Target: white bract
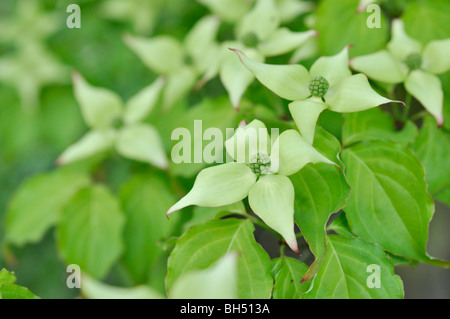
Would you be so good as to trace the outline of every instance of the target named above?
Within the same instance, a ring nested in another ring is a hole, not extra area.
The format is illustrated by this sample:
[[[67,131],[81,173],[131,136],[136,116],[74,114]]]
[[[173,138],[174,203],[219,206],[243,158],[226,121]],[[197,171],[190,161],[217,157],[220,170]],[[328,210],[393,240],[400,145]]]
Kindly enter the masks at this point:
[[[70,73],[68,68],[60,62],[54,54],[46,48],[45,43],[46,39],[56,32],[60,23],[60,15],[56,12],[47,12],[43,9],[43,5],[39,1],[27,0],[18,0],[16,6],[16,10],[15,14],[9,16],[5,15],[0,21],[0,43],[4,43],[11,46],[15,49],[3,55],[0,59],[0,81],[8,84],[14,87],[18,92],[23,109],[27,111],[34,111],[38,108],[41,89],[46,86],[51,84],[68,83],[70,78]]]
[[[70,81],[70,72],[68,67],[59,62],[57,58],[41,44],[37,42],[23,43],[18,51],[6,54],[0,58],[0,81],[15,87],[19,95],[23,109],[27,111],[34,111],[40,106],[40,93],[42,88],[48,85],[60,83],[66,83]]]
[[[175,282],[169,292],[169,298],[174,299],[238,299],[238,273],[237,260],[238,256],[237,252],[230,252],[221,258],[211,266],[206,269],[187,272],[181,275]]]
[[[109,19],[125,22],[131,22],[135,33],[142,34],[150,34],[153,30],[159,15],[162,13],[165,0],[125,0],[127,1],[119,0],[106,0],[101,3],[99,11],[101,15]]]
[[[297,172],[309,163],[316,163],[320,162],[337,165],[325,157],[304,140],[296,130],[285,130],[272,145],[265,125],[260,120],[254,120],[250,124],[239,128],[233,136],[225,142],[227,153],[236,161],[203,169],[198,175],[191,191],[168,210],[167,215],[191,205],[210,207],[218,207],[232,204],[242,200],[248,196],[249,204],[254,213],[258,216],[270,227],[282,235],[291,249],[298,253],[297,241],[294,231],[294,187],[288,176]],[[252,140],[251,135],[257,138]]]
[[[229,94],[232,105],[237,109],[238,108],[242,97],[247,88],[254,79],[254,76],[240,65],[228,48],[237,48],[243,51],[254,60],[261,62],[267,57],[275,56],[284,54],[300,47],[317,34],[315,31],[297,32],[293,32],[287,28],[280,26],[281,17],[277,6],[274,0],[258,0],[250,11],[236,24],[235,33],[236,41],[229,41],[222,43],[220,52],[221,54],[207,74],[212,75],[219,72],[221,80]]]
[[[199,20],[187,35],[182,43],[175,38],[170,36],[164,35],[149,38],[127,35],[124,40],[128,47],[136,53],[145,65],[153,71],[166,77],[166,82],[163,94],[163,103],[165,108],[169,108],[192,89],[195,85],[198,78],[202,76],[207,71],[217,58],[218,50],[218,45],[215,40],[220,21],[215,16],[206,16]]]
[[[167,168],[168,162],[160,135],[152,125],[142,123],[143,118],[147,117],[157,103],[164,82],[161,78],[139,92],[124,104],[119,96],[113,92],[106,89],[94,87],[87,83],[81,75],[75,73],[73,77],[75,96],[80,106],[84,120],[91,130],[77,142],[66,149],[56,162],[62,165],[86,158],[98,153],[115,147],[118,152],[125,157],[135,160],[146,162],[161,168]],[[123,126],[117,130],[114,125],[118,120],[122,120]]]
[[[293,101],[289,106],[292,117],[304,139],[312,145],[317,120],[322,111],[326,109],[336,112],[342,113],[363,111],[390,102],[395,102],[380,95],[373,90],[364,74],[352,75],[348,65],[348,46],[339,53],[333,56],[319,58],[311,67],[309,71],[301,65],[274,65],[261,63],[248,58],[241,50],[232,49],[239,57],[244,66],[253,73],[260,82],[282,98]]]
[[[250,10],[255,1],[253,0],[196,0],[200,3],[206,6],[213,13],[225,21],[235,23],[241,20]],[[275,0],[277,5],[276,10],[277,10],[282,22],[289,22],[296,18],[303,13],[312,11],[314,7],[314,3],[309,1],[293,0]]]
[[[409,37],[405,32],[403,22],[398,19],[393,21],[392,28],[392,39],[388,44],[386,49],[368,55],[356,57],[351,61],[352,68],[358,71],[363,72],[369,77],[375,80],[391,84],[404,83],[405,89],[423,105],[436,119],[440,126],[443,122],[443,93],[440,80],[436,75],[450,70],[450,61],[449,57],[450,45],[450,39],[430,41],[425,47],[418,41]]]

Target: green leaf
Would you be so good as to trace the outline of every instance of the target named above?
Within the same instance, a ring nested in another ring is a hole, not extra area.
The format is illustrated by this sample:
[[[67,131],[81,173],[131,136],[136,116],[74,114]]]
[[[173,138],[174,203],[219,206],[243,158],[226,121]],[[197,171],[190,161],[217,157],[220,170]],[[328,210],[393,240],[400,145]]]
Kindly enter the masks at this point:
[[[310,288],[310,282],[306,283],[301,283],[301,279],[308,269],[308,266],[296,259],[288,257],[282,257],[272,260],[272,262],[276,267],[275,282],[272,295],[273,299],[298,299]]]
[[[118,287],[105,284],[101,282],[97,281],[86,274],[82,274],[81,286],[82,294],[84,298],[93,299],[164,299],[164,296],[159,293],[148,286],[139,286],[128,288]]]
[[[435,120],[431,116],[427,116],[424,120],[424,122],[418,137],[413,146],[413,148],[421,161],[425,167],[426,174],[425,178],[428,183],[429,192],[434,196],[446,188],[450,187],[450,134],[442,128],[438,128]]]
[[[15,283],[16,279],[14,272],[8,272],[4,267],[0,272],[0,285],[7,284],[11,284]]]
[[[316,137],[314,141],[313,146],[315,148],[324,155],[330,160],[336,163],[340,164],[340,161],[338,159],[338,154],[341,150],[341,146],[339,140],[333,135],[328,132],[328,131],[321,127],[317,127],[315,134]]]
[[[24,287],[13,284],[2,284],[4,285],[0,285],[0,299],[40,299],[39,297],[35,295],[26,288]]]
[[[166,285],[170,296],[170,291],[175,281],[183,274],[192,271],[204,269],[209,267],[226,253],[232,251],[238,250],[238,298],[270,298],[272,289],[271,262],[269,256],[255,240],[253,236],[254,227],[251,222],[247,220],[229,219],[223,220],[213,220],[201,225],[193,227],[180,238],[170,256],[168,263],[168,273],[166,279]]]
[[[422,165],[413,153],[399,144],[387,141],[371,141],[358,144],[343,151],[342,158],[346,168],[346,177],[352,191],[348,199],[345,210],[352,232],[363,239],[377,244],[392,253],[416,260],[427,260],[426,247],[428,236],[428,225],[434,212],[434,204],[427,191],[427,186],[424,179],[424,170]]]
[[[311,290],[306,293],[302,298],[309,299],[351,299],[355,298],[362,299],[382,299],[403,298],[403,285],[400,277],[394,274],[394,268],[392,263],[386,257],[382,250],[359,239],[349,239],[332,235],[327,238],[327,253],[320,269],[313,281]],[[379,267],[379,271],[380,287],[369,288],[371,277],[376,274],[370,271],[370,265],[375,265]]]
[[[326,250],[325,236],[326,236],[325,228],[330,215],[340,210],[345,204],[346,199],[350,191],[344,176],[336,166],[319,163],[314,165],[310,164],[306,166],[296,174],[290,176],[295,188],[295,220],[316,259],[305,279],[306,280],[312,277],[320,266],[321,262]],[[326,149],[335,159],[340,148],[339,142],[335,139],[328,141],[329,135],[319,135],[315,142],[320,148]]]
[[[331,111],[327,109],[322,112],[318,120],[317,125],[318,125],[335,136],[336,138],[341,139],[342,131],[342,127],[344,123],[344,116],[342,113],[338,113]]]
[[[60,253],[68,264],[76,264],[80,266],[81,270],[87,273],[96,279],[103,279],[113,265],[118,259],[123,250],[122,233],[125,220],[117,200],[105,187],[97,185],[80,190],[65,207],[61,215],[60,223],[57,229],[57,240]]]
[[[237,299],[237,254],[232,252],[227,254],[207,269],[188,272],[181,275],[175,282],[172,287],[169,297],[173,299]]]
[[[158,243],[162,238],[166,238],[171,235],[177,218],[171,218],[169,222],[165,215],[166,209],[177,199],[163,178],[155,174],[141,174],[134,177],[124,185],[120,193],[120,201],[127,221],[124,230],[124,240],[125,250],[123,256],[123,262],[131,277],[135,283],[145,283],[151,275],[151,270],[162,253],[162,250]]]
[[[425,1],[415,1],[409,2],[407,7],[402,17],[404,21],[407,32],[413,37],[421,41],[425,45],[430,41],[436,39],[443,39],[450,38],[450,27],[447,22],[450,20],[450,3],[446,1],[436,0],[429,0]]]
[[[13,272],[8,272],[4,267],[0,272],[0,299],[41,299],[32,293],[26,288],[19,286],[15,284],[16,278]]]
[[[342,132],[343,145],[350,145],[357,142],[378,139],[388,139],[399,143],[406,146],[414,141],[418,133],[417,127],[413,123],[408,121],[401,131],[396,131],[393,119],[389,114],[384,112],[379,107],[361,112],[345,114],[345,120]]]
[[[344,0],[338,1],[330,0],[320,1],[317,11],[316,29],[320,35],[319,39],[320,47],[325,55],[332,55],[341,51],[343,47],[349,44],[353,46],[350,52],[350,56],[357,56],[367,54],[382,49],[387,41],[389,25],[381,12],[381,28],[368,28],[367,21],[372,13],[364,11],[358,14],[359,0]]]
[[[201,224],[209,220],[214,219],[218,219],[228,215],[234,214],[238,214],[243,215],[246,213],[246,209],[244,203],[241,201],[232,204],[220,207],[202,207],[198,206],[194,207],[191,219],[183,224],[183,229],[187,230],[189,228],[195,225]]]
[[[342,211],[339,215],[339,216],[335,218],[327,228],[328,229],[333,231],[336,232],[339,236],[349,238],[353,238],[355,237],[353,233],[352,233],[346,217],[345,212]]]
[[[77,191],[89,183],[89,179],[83,174],[61,169],[51,173],[45,173],[32,177],[23,184],[12,198],[5,217],[6,235],[6,241],[18,245],[23,245],[27,243],[32,243],[40,241],[48,229],[58,222],[63,207]]]

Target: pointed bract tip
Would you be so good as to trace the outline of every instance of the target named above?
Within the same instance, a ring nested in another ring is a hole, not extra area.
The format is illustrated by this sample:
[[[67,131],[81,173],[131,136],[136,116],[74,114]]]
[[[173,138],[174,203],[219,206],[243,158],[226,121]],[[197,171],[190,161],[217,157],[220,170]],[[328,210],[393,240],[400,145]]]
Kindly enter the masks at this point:
[[[361,0],[359,4],[358,3],[357,14],[358,14],[362,13],[365,9],[364,3],[363,5],[361,2]]]
[[[168,162],[163,165],[160,165],[157,167],[165,171],[168,171],[170,166]]]
[[[72,81],[75,82],[81,79],[82,77],[80,73],[78,71],[74,70],[71,73]]]
[[[353,47],[355,46],[352,44],[348,44],[345,46],[347,50],[349,50]]]
[[[57,158],[54,164],[55,164],[55,166],[59,167],[63,165],[64,165],[62,158]]]
[[[200,79],[199,79],[195,85],[194,90],[197,92],[201,90],[206,82],[207,81],[203,78],[202,78]]]
[[[245,65],[244,61],[242,60],[242,56],[240,55],[246,55],[243,52],[237,49],[231,48],[227,48],[237,54],[242,63]]]
[[[289,246],[292,251],[298,255],[300,255],[300,250],[299,252],[297,240],[294,241],[290,243],[288,242],[286,242],[288,246]]]
[[[302,278],[300,282],[301,283],[303,283],[309,280],[310,278],[306,276]]]
[[[354,58],[349,58],[348,63],[351,68],[353,68],[353,63],[352,65],[353,59]]]
[[[394,100],[393,102],[401,103],[404,107],[409,108],[409,107],[405,102],[398,100]]]
[[[443,126],[444,120],[441,116],[440,118],[435,119],[437,120],[438,128],[441,128]]]
[[[239,123],[238,127],[245,127],[247,124],[248,123],[244,120],[243,120]]]
[[[320,37],[320,33],[318,31],[314,30],[312,30],[313,32],[313,36],[318,37]]]
[[[132,38],[131,34],[127,33],[123,33],[122,36],[121,35],[123,41],[128,44],[128,43]]]

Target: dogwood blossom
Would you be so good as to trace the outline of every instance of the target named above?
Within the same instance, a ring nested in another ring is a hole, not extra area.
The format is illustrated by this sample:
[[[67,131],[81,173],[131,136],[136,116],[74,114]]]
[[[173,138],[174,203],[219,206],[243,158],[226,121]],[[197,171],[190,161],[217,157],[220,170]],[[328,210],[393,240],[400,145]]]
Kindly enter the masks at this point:
[[[198,175],[191,191],[168,210],[167,215],[191,205],[210,207],[218,207],[228,205],[242,200],[248,196],[249,204],[254,213],[263,220],[265,224],[281,234],[291,249],[298,253],[297,241],[294,231],[294,187],[288,176],[294,174],[309,163],[316,163],[320,162],[337,165],[316,150],[295,130],[284,131],[272,144],[265,126],[260,120],[254,120],[249,124],[238,129],[233,137],[224,142],[227,152],[235,161],[203,169]],[[256,131],[257,140],[252,140],[248,138],[251,133]]]

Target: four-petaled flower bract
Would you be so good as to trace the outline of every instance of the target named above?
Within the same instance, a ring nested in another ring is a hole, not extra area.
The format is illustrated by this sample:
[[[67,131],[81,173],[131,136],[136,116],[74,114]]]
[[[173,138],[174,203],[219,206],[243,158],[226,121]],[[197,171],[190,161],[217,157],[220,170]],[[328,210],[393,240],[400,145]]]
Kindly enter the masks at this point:
[[[387,50],[382,50],[368,55],[356,57],[351,60],[351,65],[353,69],[365,73],[368,77],[381,82],[395,84],[403,82],[406,90],[420,102],[435,118],[438,124],[442,126],[443,120],[443,93],[440,80],[436,75],[450,70],[450,61],[449,57],[450,45],[450,39],[430,41],[425,47],[418,41],[409,37],[405,32],[402,20],[398,19],[393,21],[392,28],[392,38],[387,46]]]
[[[163,35],[150,38],[128,35],[124,36],[124,40],[130,49],[136,53],[146,66],[155,72],[166,77],[166,82],[163,94],[163,103],[165,108],[169,108],[192,89],[195,85],[198,78],[203,76],[203,81],[206,81],[204,74],[210,69],[210,65],[213,64],[217,56],[218,46],[215,41],[216,34],[218,30],[220,21],[214,16],[205,16],[197,22],[187,35],[182,43],[172,36]]]
[[[272,143],[264,124],[258,120],[254,120],[250,124],[239,128],[233,136],[225,142],[226,151],[235,161],[204,169],[198,175],[191,191],[168,210],[167,215],[191,205],[210,207],[219,207],[235,203],[242,200],[248,196],[249,204],[254,213],[258,216],[270,227],[282,235],[291,249],[298,253],[297,241],[294,231],[294,187],[288,176],[297,172],[309,163],[316,163],[320,162],[337,165],[316,150],[295,130],[286,130]]]
[[[326,109],[342,113],[363,111],[390,102],[401,102],[388,99],[375,92],[371,87],[366,76],[362,74],[352,75],[348,65],[348,46],[339,53],[330,57],[321,57],[312,65],[310,71],[301,65],[274,65],[261,63],[250,59],[242,52],[234,48],[230,49],[237,53],[241,61],[256,77],[260,82],[282,98],[293,101],[289,106],[291,114],[302,136],[312,145],[316,123],[321,112]]]
[[[235,58],[232,53],[226,49],[230,47],[237,48],[242,51],[256,61],[263,62],[265,58],[284,54],[303,46],[310,39],[316,36],[317,32],[313,30],[302,32],[294,32],[285,27],[280,27],[281,17],[275,0],[258,0],[250,11],[236,25],[234,32],[236,41],[227,41],[222,43],[219,57],[208,73],[213,74],[219,72],[220,78],[230,97],[230,100],[234,108],[238,109],[242,97],[247,88],[254,79],[254,76],[249,72],[241,67],[240,63]]]
[[[158,100],[164,81],[160,78],[128,100],[125,105],[117,94],[104,88],[92,87],[79,73],[74,73],[73,77],[75,96],[80,106],[84,120],[91,130],[77,142],[66,149],[57,161],[60,166],[89,157],[100,152],[105,151],[114,147],[122,156],[135,160],[149,163],[163,169],[168,168],[168,160],[164,149],[162,140],[156,128],[142,122],[154,108]],[[115,125],[119,119],[123,124],[121,128],[116,129]]]

